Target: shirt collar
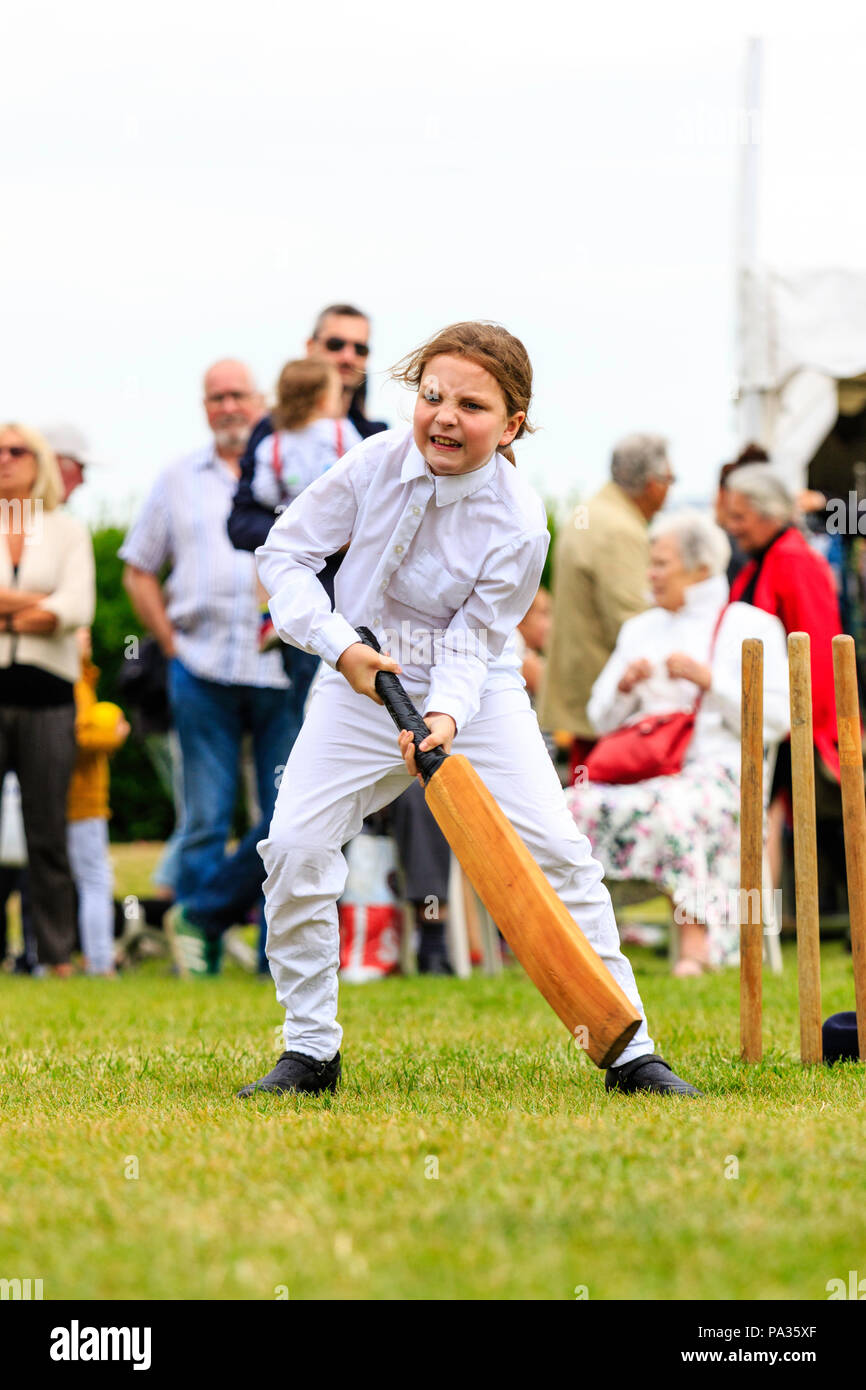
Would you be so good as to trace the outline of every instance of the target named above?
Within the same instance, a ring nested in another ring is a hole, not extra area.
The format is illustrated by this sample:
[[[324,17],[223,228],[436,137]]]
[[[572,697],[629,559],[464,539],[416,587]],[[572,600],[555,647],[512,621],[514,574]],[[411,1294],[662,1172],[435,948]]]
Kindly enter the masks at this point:
[[[683,610],[692,616],[715,615],[728,600],[729,587],[725,573],[716,575],[686,586]]]
[[[215,444],[204,446],[200,454],[194,459],[193,466],[198,472],[207,469],[211,469],[219,474],[223,474],[231,479],[233,475],[231,470],[224,460],[217,456]]]
[[[762,564],[769,551],[783,535],[793,528],[790,522],[782,525],[779,529],[766,544],[766,545],[759,550],[751,553],[749,558],[757,561],[759,566]]]
[[[413,440],[401,470],[401,482],[407,482],[425,476],[434,483],[437,506],[442,507],[471,495],[487,484],[495,475],[497,468],[497,454],[495,453],[485,465],[470,472],[456,475],[442,476],[433,473],[417,446]]]
[[[602,490],[605,496],[611,500],[615,500],[622,505],[624,509],[628,510],[640,518],[644,526],[648,525],[647,519],[635,500],[615,481],[611,480]]]
[[[212,442],[210,445],[204,445],[198,455],[193,459],[193,467],[197,470],[202,470],[209,467],[215,467],[217,460],[215,446]]]

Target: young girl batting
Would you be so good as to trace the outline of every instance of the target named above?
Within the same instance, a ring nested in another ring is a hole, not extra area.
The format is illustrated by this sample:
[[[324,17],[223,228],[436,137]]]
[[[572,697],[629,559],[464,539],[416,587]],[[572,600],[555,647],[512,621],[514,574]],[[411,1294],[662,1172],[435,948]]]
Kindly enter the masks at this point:
[[[282,640],[321,657],[326,665],[284,773],[268,837],[258,845],[266,870],[267,951],[279,1001],[286,1009],[285,1050],[272,1071],[237,1093],[334,1091],[340,1076],[342,1031],[337,1021],[338,903],[348,870],[340,848],[358,832],[364,817],[399,796],[416,773],[411,735],[395,731],[373,685],[379,669],[396,672],[432,731],[420,748],[453,748],[469,759],[610,972],[643,1016],[631,965],[620,950],[618,931],[601,870],[569,812],[521,678],[514,633],[537,591],[548,543],[545,508],[514,467],[511,444],[529,430],[532,368],[523,344],[499,325],[469,322],[444,329],[401,364],[397,377],[418,392],[412,426],[377,434],[358,445],[290,504],[255,555],[275,626]],[[606,1088],[699,1094],[656,1055],[644,1021],[606,1077]],[[316,576],[327,556],[349,544],[336,580],[334,612]],[[384,650],[379,653],[359,641],[356,628],[372,627]]]

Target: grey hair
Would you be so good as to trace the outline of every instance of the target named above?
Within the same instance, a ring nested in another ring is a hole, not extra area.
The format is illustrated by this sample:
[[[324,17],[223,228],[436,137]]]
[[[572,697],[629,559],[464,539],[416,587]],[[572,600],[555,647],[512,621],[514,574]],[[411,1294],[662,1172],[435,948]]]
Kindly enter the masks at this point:
[[[621,439],[614,447],[611,460],[611,477],[628,495],[639,495],[651,479],[664,476],[669,470],[667,441],[660,435],[636,433]]]
[[[707,568],[711,577],[725,572],[730,559],[731,547],[725,532],[705,514],[694,509],[684,509],[679,511],[658,514],[651,524],[648,533],[650,542],[669,536],[675,541],[686,573],[693,573],[703,567]]]
[[[758,463],[738,467],[725,479],[725,490],[730,493],[741,493],[763,518],[783,523],[789,522],[793,519],[795,508],[795,497],[782,477],[766,464]]]

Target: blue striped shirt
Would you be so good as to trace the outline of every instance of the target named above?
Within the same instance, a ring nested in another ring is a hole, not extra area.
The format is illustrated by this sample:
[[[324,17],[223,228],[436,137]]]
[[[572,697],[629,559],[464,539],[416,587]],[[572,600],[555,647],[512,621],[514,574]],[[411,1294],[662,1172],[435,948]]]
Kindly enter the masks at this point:
[[[237,482],[233,473],[216,457],[212,443],[168,467],[158,478],[140,514],[128,534],[119,553],[125,563],[157,575],[167,563],[171,567],[164,589],[168,618],[176,632],[177,657],[198,677],[221,683],[278,688],[289,687],[279,650],[258,652],[259,607],[256,599],[255,557],[233,547],[226,530]]]

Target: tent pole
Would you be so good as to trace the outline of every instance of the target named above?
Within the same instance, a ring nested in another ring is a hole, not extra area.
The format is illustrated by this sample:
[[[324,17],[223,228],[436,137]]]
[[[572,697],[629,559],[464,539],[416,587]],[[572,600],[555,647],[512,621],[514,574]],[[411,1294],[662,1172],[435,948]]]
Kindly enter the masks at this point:
[[[755,299],[757,287],[758,257],[759,205],[763,41],[762,37],[752,37],[747,42],[745,67],[744,108],[739,126],[741,137],[738,184],[736,289],[738,312],[738,433],[742,444],[750,440],[769,443],[766,399],[763,392],[753,387],[747,389],[744,383],[747,375],[745,359],[749,339],[753,337],[763,316]]]

